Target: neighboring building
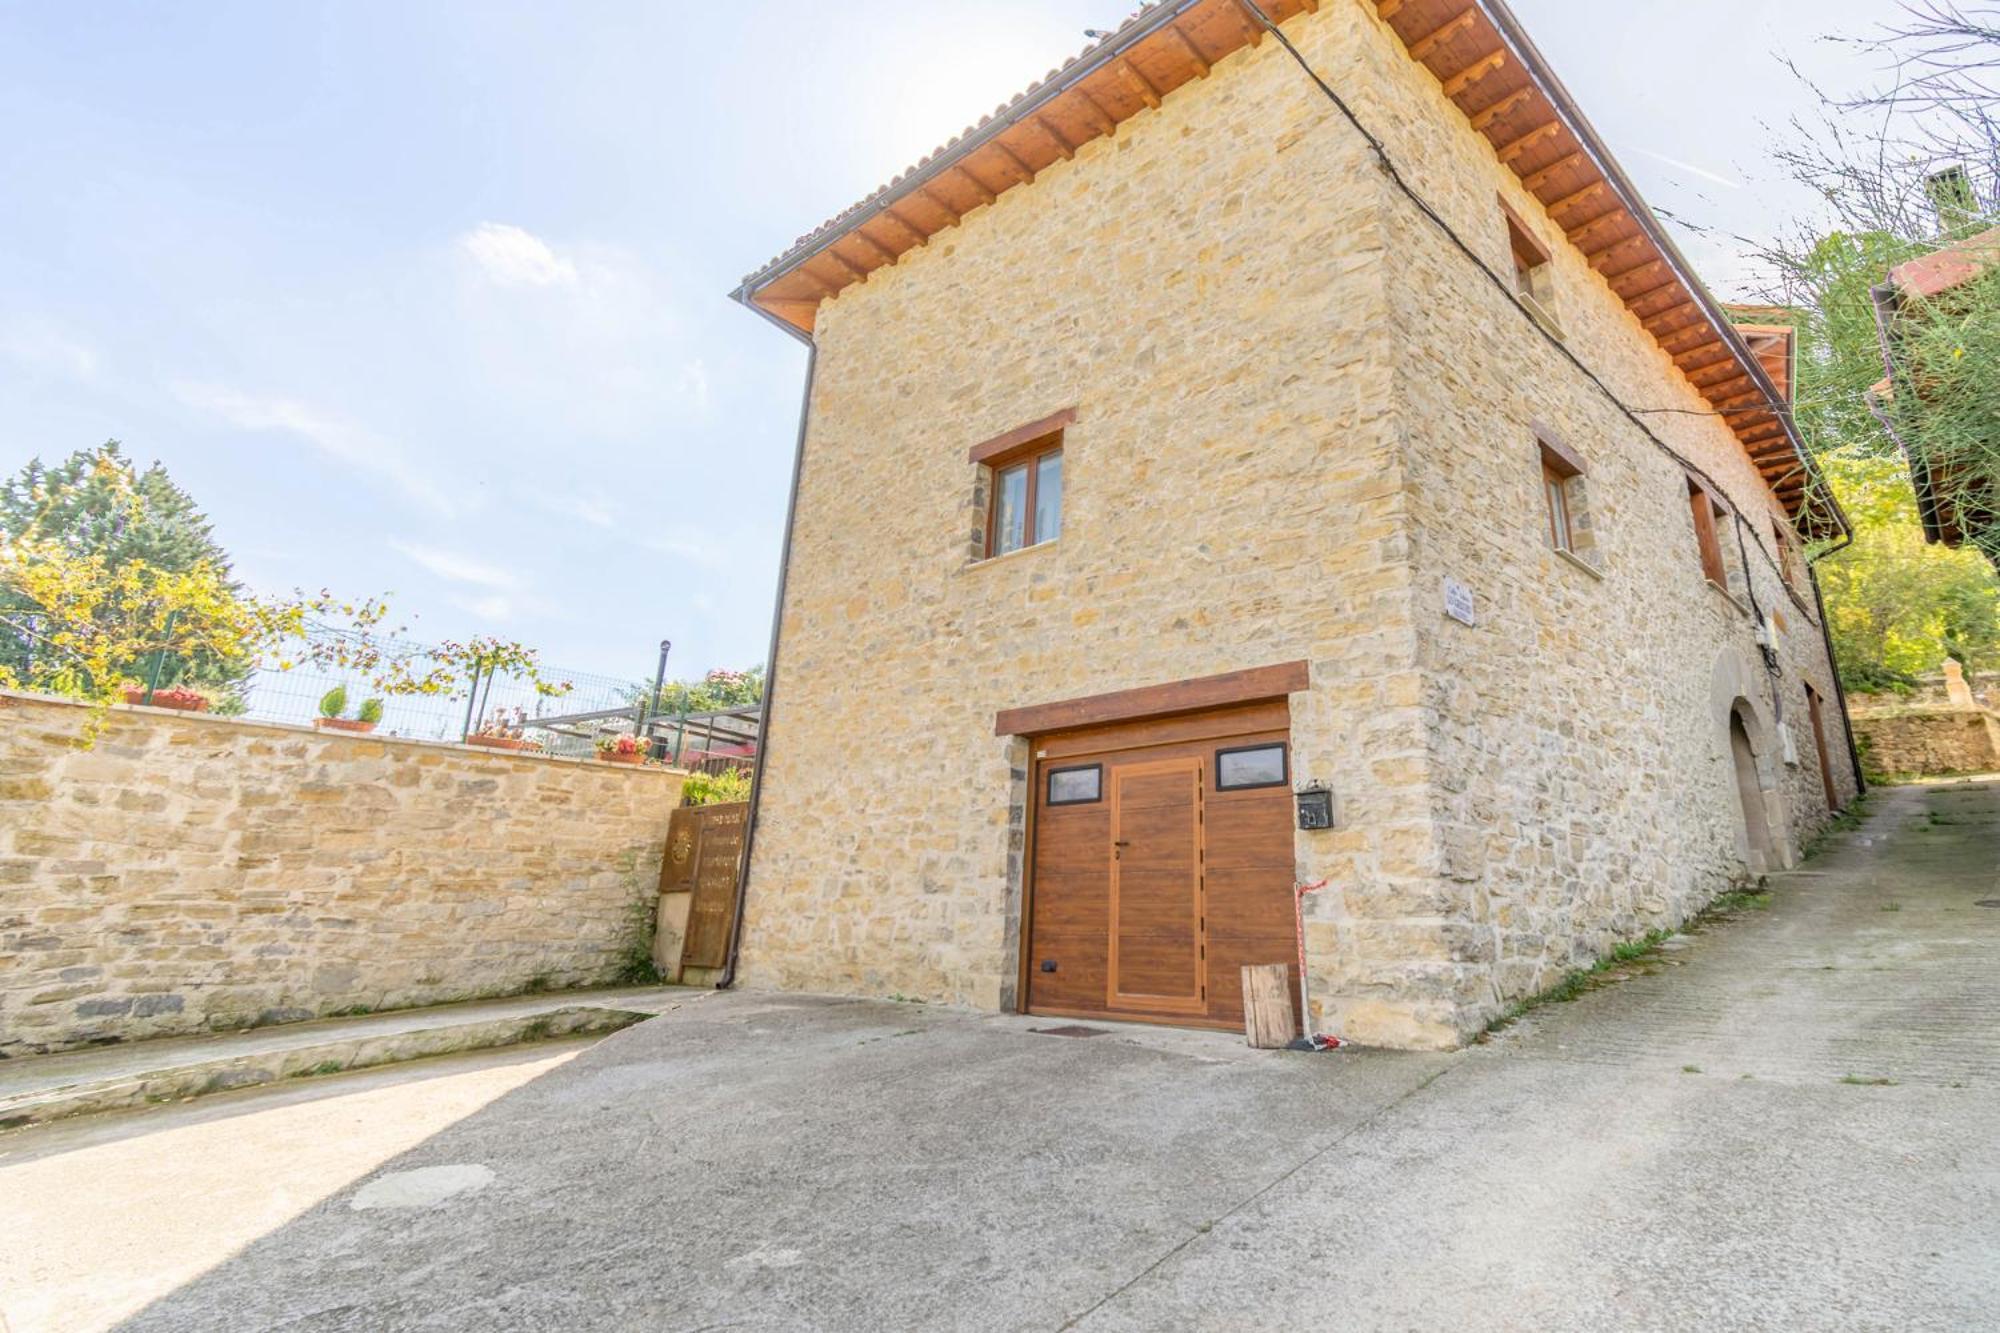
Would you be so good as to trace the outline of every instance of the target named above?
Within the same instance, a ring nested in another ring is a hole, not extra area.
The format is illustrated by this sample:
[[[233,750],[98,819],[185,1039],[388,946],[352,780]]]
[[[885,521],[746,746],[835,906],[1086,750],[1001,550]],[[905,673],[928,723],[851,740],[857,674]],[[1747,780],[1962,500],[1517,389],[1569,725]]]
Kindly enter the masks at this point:
[[[1264,6],[1454,236],[1427,216],[1334,103],[1236,0],[1164,0],[746,281],[738,298],[813,345],[741,942],[740,977],[749,984],[1209,1026],[1240,1023],[1239,965],[1294,960],[1293,883],[1329,880],[1304,908],[1313,1026],[1372,1044],[1447,1047],[1622,940],[1681,922],[1745,874],[1783,866],[1859,783],[1802,543],[1847,531],[1813,480],[1780,390],[1691,273],[1500,3],[1284,0]],[[1299,829],[1294,789],[1331,789],[1331,827]]]
[[[1988,366],[1968,363],[1924,364],[1922,354],[1908,347],[1907,322],[1912,307],[1925,312],[1920,318],[1946,317],[1955,327],[1954,338],[1976,308],[1972,292],[1993,300],[1994,285],[1986,280],[2000,264],[1999,226],[1945,246],[1928,255],[1897,266],[1874,292],[1879,338],[1891,374],[1871,389],[1878,416],[1907,457],[1927,540],[1955,548],[1970,543],[2000,569],[2000,494],[1996,494],[1994,456],[2000,452],[2000,396],[1992,393],[1993,370]],[[1989,432],[1965,433],[1953,444],[1940,432],[1925,431],[1915,443],[1896,424],[1897,393],[1910,392],[1913,401],[1931,406],[1949,396],[1960,400],[1953,416],[1961,428],[1969,418],[1990,424]],[[1976,386],[1963,378],[1969,374],[1981,377]]]

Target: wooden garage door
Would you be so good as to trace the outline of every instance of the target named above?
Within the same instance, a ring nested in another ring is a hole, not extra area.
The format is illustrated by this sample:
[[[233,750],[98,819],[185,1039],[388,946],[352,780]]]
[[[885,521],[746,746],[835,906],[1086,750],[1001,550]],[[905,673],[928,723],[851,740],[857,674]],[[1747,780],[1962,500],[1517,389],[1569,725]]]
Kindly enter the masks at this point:
[[[1242,1023],[1240,968],[1246,964],[1290,963],[1295,957],[1291,904],[1293,856],[1287,709],[1283,701],[1202,714],[1037,738],[1032,869],[1029,887],[1027,1008],[1038,1014],[1109,1017],[1236,1029]]]

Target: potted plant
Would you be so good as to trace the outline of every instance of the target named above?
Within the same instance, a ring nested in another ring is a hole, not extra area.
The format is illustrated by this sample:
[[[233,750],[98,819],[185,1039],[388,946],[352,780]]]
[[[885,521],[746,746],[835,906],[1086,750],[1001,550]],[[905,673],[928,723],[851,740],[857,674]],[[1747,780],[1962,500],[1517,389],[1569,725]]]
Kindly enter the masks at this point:
[[[517,708],[510,713],[503,708],[466,737],[466,744],[507,751],[527,751],[535,748],[535,743],[525,738],[526,715],[524,709]]]
[[[633,765],[642,765],[650,755],[651,741],[630,735],[599,737],[595,743],[596,757],[606,762]]]
[[[125,703],[192,712],[206,712],[211,706],[211,700],[205,692],[186,686],[177,686],[153,691],[151,699],[147,699],[146,687],[138,685],[127,685],[123,691]]]
[[[345,685],[331,689],[320,699],[319,716],[314,719],[314,728],[359,733],[367,733],[375,730],[382,717],[383,705],[380,698],[370,698],[363,701],[352,717],[346,716],[348,697]]]

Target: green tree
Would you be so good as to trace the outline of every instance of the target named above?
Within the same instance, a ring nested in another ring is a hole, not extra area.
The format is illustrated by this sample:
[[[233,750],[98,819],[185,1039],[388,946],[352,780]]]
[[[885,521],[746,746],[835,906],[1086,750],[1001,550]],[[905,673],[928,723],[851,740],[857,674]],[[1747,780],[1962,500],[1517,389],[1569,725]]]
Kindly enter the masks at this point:
[[[2000,670],[2000,580],[1980,554],[1970,549],[1947,550],[1926,544],[1905,464],[1899,456],[1871,448],[1854,448],[1821,455],[1819,462],[1856,527],[1855,544],[1822,560],[1818,568],[1828,607],[1829,624],[1843,681],[1851,690],[1880,691],[1909,685],[1920,675],[1935,672],[1948,654],[1972,670]]]
[[[40,544],[49,557],[90,563],[111,580],[138,567],[176,578],[200,574],[216,598],[241,600],[242,590],[232,577],[228,556],[215,539],[208,519],[158,462],[138,470],[115,441],[79,451],[52,467],[37,459],[0,485],[0,538]],[[181,648],[160,650],[162,684],[187,683],[227,698],[235,693],[253,665],[241,654],[220,653],[193,642]],[[45,613],[17,582],[0,586],[0,668],[27,680],[40,640],[51,628],[42,623]],[[151,652],[142,659],[111,662],[113,671],[137,678],[149,677],[153,664]]]

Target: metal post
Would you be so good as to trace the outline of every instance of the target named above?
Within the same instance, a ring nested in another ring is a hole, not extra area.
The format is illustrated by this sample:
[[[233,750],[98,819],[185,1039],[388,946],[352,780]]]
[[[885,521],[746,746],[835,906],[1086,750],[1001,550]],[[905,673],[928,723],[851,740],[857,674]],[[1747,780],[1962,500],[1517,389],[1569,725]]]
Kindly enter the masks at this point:
[[[670,640],[661,640],[656,677],[649,700],[642,708],[639,716],[635,722],[635,736],[645,739],[649,734],[647,720],[658,712],[668,659],[672,645]]]
[[[490,702],[491,689],[497,674],[497,669],[490,664],[486,667],[484,691],[481,698],[477,720],[477,725],[482,727],[487,713],[487,707]]]
[[[468,701],[465,721],[462,731],[462,743],[468,740],[473,728],[473,714],[478,694],[480,675],[483,668],[483,662],[475,660],[468,693]]]
[[[684,692],[682,698],[679,720],[677,727],[673,753],[672,764],[676,767],[681,766],[688,711],[688,695]]]
[[[150,706],[153,702],[154,696],[163,667],[166,648],[164,641],[162,646],[157,650],[145,693],[143,702]],[[170,637],[178,615],[178,610],[169,613],[162,632],[163,640]]]

